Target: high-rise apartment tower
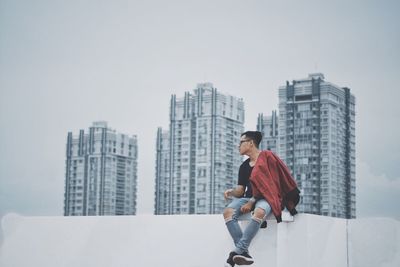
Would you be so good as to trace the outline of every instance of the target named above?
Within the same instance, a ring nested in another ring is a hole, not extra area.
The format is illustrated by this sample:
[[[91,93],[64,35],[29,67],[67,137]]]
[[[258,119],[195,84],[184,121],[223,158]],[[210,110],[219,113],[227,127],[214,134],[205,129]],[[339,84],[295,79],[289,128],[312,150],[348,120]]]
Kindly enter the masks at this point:
[[[66,171],[65,188],[64,215],[68,216],[81,215],[79,216],[92,215],[136,215],[137,158],[137,140],[136,136],[130,136],[119,133],[107,127],[107,122],[94,122],[88,133],[81,129],[78,136],[73,137],[72,131],[68,133],[66,151]]]
[[[159,127],[157,134],[156,179],[155,208],[155,214],[210,214],[222,212],[225,205],[223,193],[227,188],[231,188],[237,183],[238,171],[242,158],[238,152],[238,144],[240,140],[240,135],[243,131],[244,117],[244,105],[242,99],[219,93],[211,83],[202,83],[197,86],[193,93],[186,92],[183,98],[178,98],[172,94],[170,105],[170,122],[169,131],[164,131]]]
[[[257,131],[261,132],[263,136],[263,138],[259,146],[260,150],[270,150],[276,153],[277,152],[278,130],[278,118],[276,110],[273,110],[271,116],[265,116],[265,115],[261,113],[258,115],[257,124]]]
[[[286,163],[291,170],[294,177],[297,181],[302,193],[302,198],[297,210],[303,212],[345,218],[355,218],[356,213],[355,176],[355,98],[350,92],[349,88],[337,86],[324,80],[323,74],[310,74],[308,78],[294,81],[279,88],[279,141],[278,154]]]

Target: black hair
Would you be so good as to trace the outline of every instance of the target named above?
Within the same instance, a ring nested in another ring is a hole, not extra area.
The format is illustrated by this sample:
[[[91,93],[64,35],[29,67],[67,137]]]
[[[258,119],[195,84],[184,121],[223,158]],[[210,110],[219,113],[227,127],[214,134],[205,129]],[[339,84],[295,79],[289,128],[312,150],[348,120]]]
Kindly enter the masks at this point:
[[[253,141],[256,147],[258,148],[260,143],[262,139],[262,133],[258,131],[247,131],[243,133],[242,132],[241,136],[247,136],[245,137]]]

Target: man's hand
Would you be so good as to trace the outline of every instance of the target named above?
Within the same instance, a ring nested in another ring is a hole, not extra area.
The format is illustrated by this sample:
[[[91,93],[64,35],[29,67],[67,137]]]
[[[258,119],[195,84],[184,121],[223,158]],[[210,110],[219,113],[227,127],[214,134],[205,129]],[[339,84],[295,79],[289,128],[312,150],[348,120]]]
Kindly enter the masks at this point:
[[[232,195],[231,194],[233,191],[233,189],[229,189],[224,192],[224,196],[225,200],[229,200],[227,199],[231,198]]]
[[[250,201],[248,202],[241,207],[241,211],[242,213],[246,213],[250,212],[254,204],[255,203]]]

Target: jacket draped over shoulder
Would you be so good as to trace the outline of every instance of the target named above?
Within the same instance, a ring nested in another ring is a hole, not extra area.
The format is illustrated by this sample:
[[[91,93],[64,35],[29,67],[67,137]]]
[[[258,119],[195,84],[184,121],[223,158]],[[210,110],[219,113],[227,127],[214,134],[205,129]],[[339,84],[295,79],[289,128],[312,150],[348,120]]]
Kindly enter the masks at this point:
[[[261,151],[259,155],[250,177],[250,181],[252,186],[253,194],[254,198],[264,198],[269,204],[278,223],[282,221],[281,217],[283,208],[287,208],[291,215],[298,213],[295,208],[299,201],[300,197],[300,192],[295,181],[291,175],[289,170],[282,160],[270,151]]]

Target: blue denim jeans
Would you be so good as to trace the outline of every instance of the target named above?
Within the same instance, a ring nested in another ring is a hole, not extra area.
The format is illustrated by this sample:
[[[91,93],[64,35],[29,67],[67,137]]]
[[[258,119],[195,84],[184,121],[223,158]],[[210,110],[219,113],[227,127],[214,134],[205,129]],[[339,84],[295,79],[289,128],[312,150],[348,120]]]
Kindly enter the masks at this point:
[[[232,202],[226,207],[234,210],[232,218],[227,218],[226,223],[227,228],[234,242],[235,247],[234,251],[239,254],[241,254],[244,252],[248,252],[248,248],[252,240],[257,233],[260,227],[261,223],[265,220],[267,215],[271,212],[271,207],[265,199],[259,199],[255,205],[255,209],[259,208],[265,210],[265,216],[261,221],[253,216],[251,220],[244,230],[243,233],[238,221],[238,217],[243,214],[240,210],[241,207],[249,201],[249,198],[233,198]]]

